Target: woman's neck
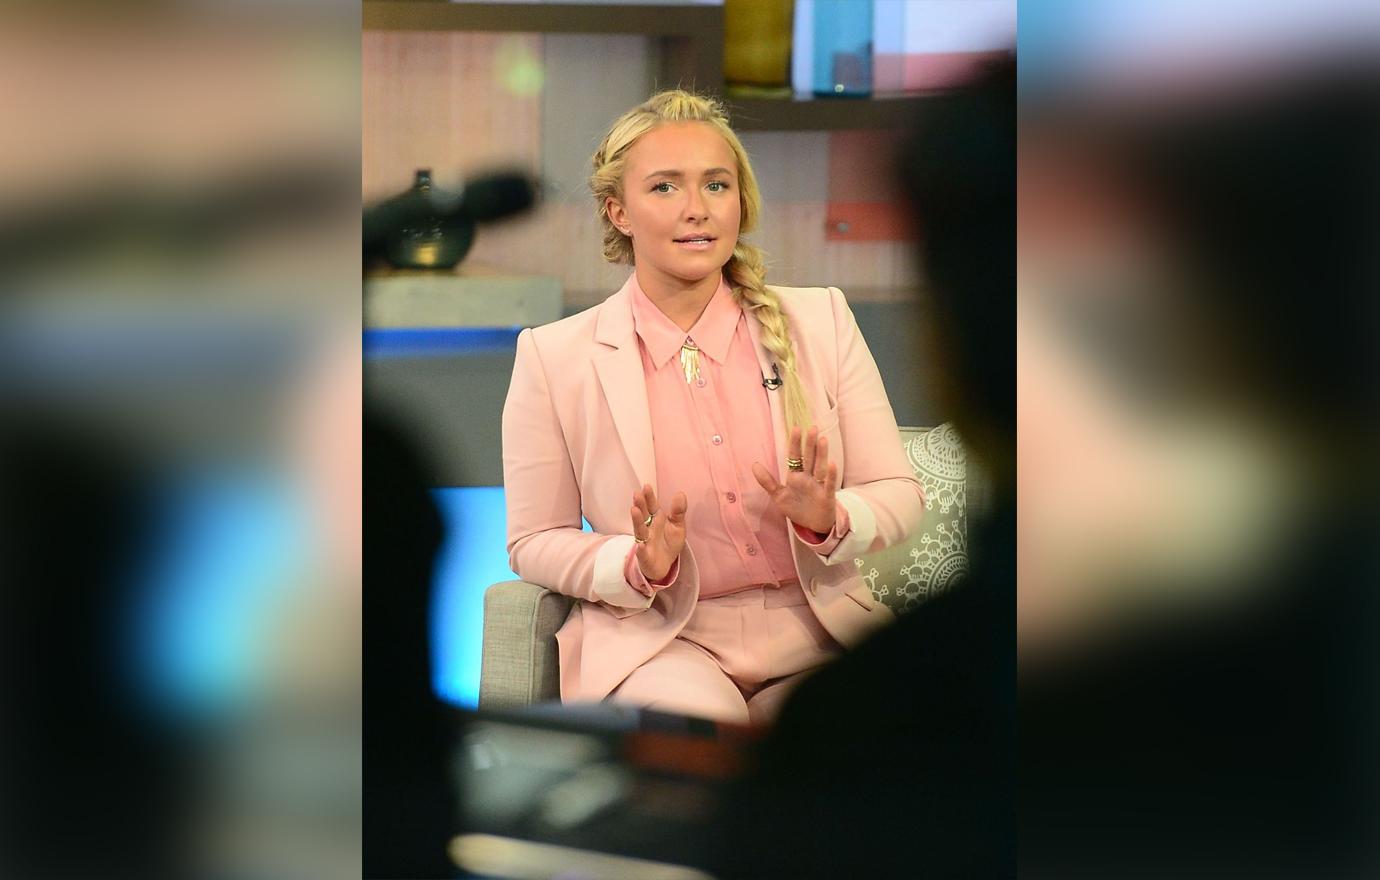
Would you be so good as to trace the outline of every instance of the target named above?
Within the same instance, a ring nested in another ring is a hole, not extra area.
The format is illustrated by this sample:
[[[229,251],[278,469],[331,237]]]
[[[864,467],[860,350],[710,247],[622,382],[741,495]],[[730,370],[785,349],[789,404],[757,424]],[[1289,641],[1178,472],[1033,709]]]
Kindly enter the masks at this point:
[[[639,286],[648,299],[680,328],[688,331],[696,323],[718,288],[721,276],[721,271],[714,272],[699,281],[689,282],[660,273],[650,272],[644,273],[640,267],[635,272]]]

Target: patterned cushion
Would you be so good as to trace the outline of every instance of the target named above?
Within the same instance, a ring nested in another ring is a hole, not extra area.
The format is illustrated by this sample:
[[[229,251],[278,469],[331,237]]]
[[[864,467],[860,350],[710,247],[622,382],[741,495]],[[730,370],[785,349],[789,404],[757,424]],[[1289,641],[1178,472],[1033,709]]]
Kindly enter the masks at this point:
[[[946,423],[934,428],[901,428],[901,438],[908,458],[924,489],[926,500],[922,521],[910,540],[857,559],[855,563],[877,599],[899,614],[913,610],[931,597],[948,591],[968,573],[967,519],[969,506],[969,490],[964,452],[959,436],[952,425]]]

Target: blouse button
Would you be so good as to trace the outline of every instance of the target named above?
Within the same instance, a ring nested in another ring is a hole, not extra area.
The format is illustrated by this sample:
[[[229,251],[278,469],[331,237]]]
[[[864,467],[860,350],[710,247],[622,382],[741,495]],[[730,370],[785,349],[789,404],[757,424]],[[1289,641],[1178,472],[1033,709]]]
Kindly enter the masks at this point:
[[[728,502],[732,503],[736,502],[737,494],[731,491],[727,493],[727,498]]]
[[[697,387],[704,387],[706,384],[706,380],[702,377],[696,379],[696,383]]]
[[[746,549],[748,555],[753,556],[757,555],[757,549],[755,545],[748,545]]]
[[[713,445],[721,445],[722,441],[722,435],[716,434],[711,437]]]

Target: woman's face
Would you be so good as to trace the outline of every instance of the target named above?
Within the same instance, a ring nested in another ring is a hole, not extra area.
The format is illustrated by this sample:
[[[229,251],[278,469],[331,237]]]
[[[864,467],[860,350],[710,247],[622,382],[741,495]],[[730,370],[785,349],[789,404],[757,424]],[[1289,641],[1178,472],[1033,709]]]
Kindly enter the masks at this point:
[[[687,282],[695,282],[721,270],[731,257],[738,236],[741,214],[736,158],[728,144],[711,125],[699,122],[667,123],[641,137],[628,152],[623,181],[623,200],[608,199],[608,210],[611,221],[631,237],[636,265]],[[686,241],[698,237],[702,241]]]

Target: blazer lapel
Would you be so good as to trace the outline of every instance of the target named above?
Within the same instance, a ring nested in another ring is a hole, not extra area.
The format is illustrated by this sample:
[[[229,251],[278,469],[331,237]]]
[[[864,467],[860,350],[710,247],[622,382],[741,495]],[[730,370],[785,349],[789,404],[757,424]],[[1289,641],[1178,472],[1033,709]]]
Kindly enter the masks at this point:
[[[645,378],[632,318],[628,287],[633,275],[619,292],[602,304],[595,332],[595,341],[613,348],[593,356],[596,372],[624,450],[640,486],[646,483],[657,489],[654,450]]]

